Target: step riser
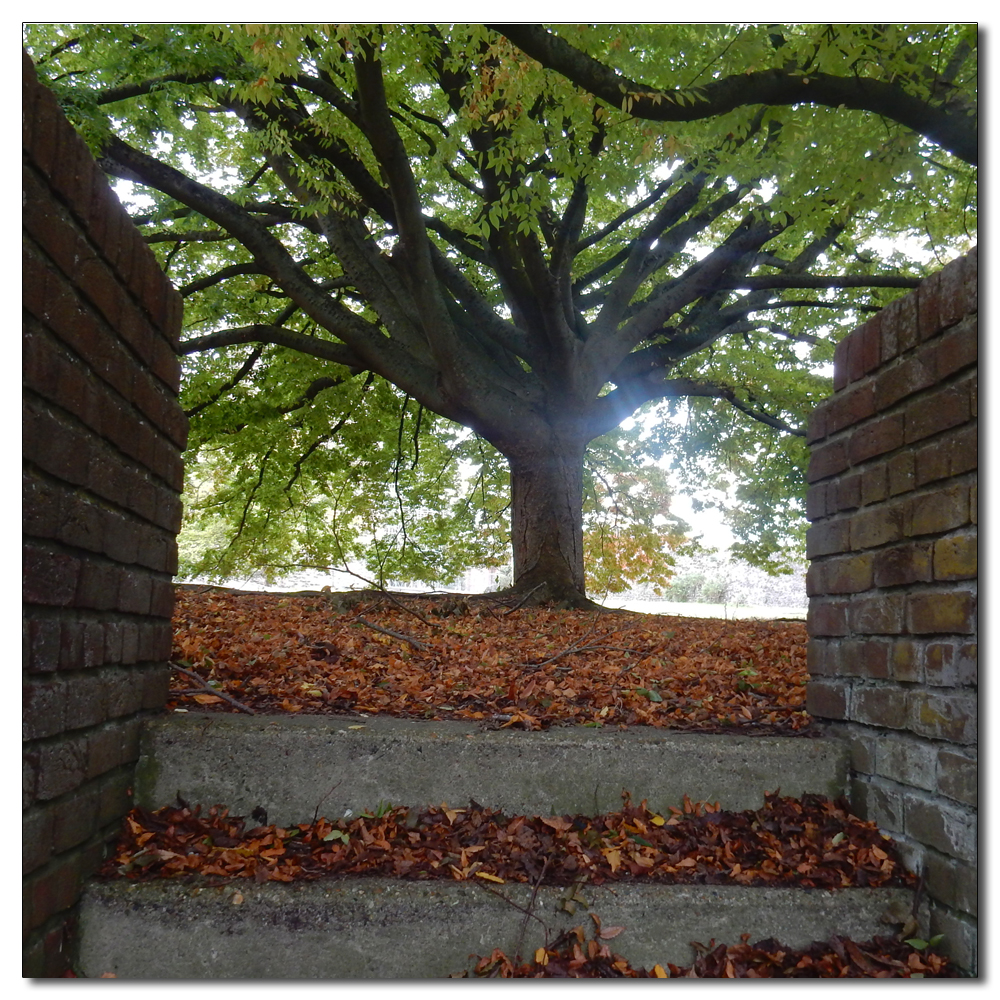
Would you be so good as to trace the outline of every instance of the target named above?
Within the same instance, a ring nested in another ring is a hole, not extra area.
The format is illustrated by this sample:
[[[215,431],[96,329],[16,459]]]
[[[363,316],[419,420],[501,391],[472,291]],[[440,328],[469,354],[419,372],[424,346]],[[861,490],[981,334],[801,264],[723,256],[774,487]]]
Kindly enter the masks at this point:
[[[256,885],[244,880],[191,895],[191,888],[168,882],[139,884],[105,883],[89,886],[81,906],[81,969],[89,978],[112,972],[119,978],[412,978],[445,977],[473,967],[470,955],[489,955],[495,947],[513,955],[526,917],[513,904],[528,909],[532,887],[517,883],[494,887],[511,901],[507,903],[480,885],[452,882],[406,882],[372,878],[280,885]],[[770,936],[795,949],[837,934],[859,941],[891,930],[879,919],[890,905],[896,912],[912,903],[909,889],[808,890],[706,886],[667,886],[608,883],[601,887],[587,886],[581,892],[606,927],[623,926],[626,930],[608,944],[637,967],[692,963],[691,941],[739,943],[740,934],[750,932],[752,943]],[[535,897],[533,912],[547,925],[551,940],[559,930],[581,925],[589,938],[595,925],[582,906],[573,916],[558,908],[566,889],[542,886]],[[528,918],[520,951],[526,959],[546,940],[541,923]],[[232,903],[234,890],[244,895],[243,903]]]
[[[543,732],[485,731],[473,725],[413,721],[384,718],[328,717],[272,718],[191,713],[153,721],[145,730],[136,789],[138,803],[154,808],[173,802],[178,793],[191,804],[227,804],[232,815],[245,815],[262,806],[273,824],[288,825],[311,820],[315,812],[332,819],[386,802],[399,806],[464,805],[471,799],[509,814],[596,814],[620,809],[625,788],[636,803],[645,798],[654,810],[680,804],[685,794],[737,811],[762,807],[766,790],[794,797],[809,792],[835,797],[846,792],[849,753],[842,742],[817,738],[744,737],[670,732],[644,727],[613,729],[561,728]]]

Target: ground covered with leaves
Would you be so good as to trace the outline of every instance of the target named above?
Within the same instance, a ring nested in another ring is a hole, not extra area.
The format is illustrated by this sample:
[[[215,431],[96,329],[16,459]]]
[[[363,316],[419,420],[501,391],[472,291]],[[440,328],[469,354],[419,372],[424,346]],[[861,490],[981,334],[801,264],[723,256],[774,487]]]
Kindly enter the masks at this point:
[[[606,941],[618,935],[624,928],[602,928],[596,914],[594,936],[588,940],[582,925],[560,935],[550,946],[537,949],[529,962],[522,962],[498,949],[477,962],[473,975],[488,978],[959,978],[950,961],[919,940],[914,943],[886,936],[875,936],[871,941],[859,943],[837,936],[799,950],[787,948],[773,938],[749,944],[750,934],[744,934],[739,945],[691,943],[697,957],[691,966],[655,965],[652,970],[633,967],[625,958],[611,951]]]
[[[895,845],[873,825],[851,815],[847,803],[809,794],[800,800],[769,795],[763,808],[736,813],[691,801],[663,816],[626,800],[621,811],[597,816],[508,816],[472,803],[466,808],[434,807],[421,811],[385,806],[349,820],[318,819],[287,828],[248,824],[219,805],[205,811],[182,802],[155,811],[135,808],[126,819],[120,840],[101,874],[137,880],[186,876],[217,885],[240,879],[285,882],[342,875],[374,875],[467,881],[493,891],[511,882],[566,885],[560,906],[572,914],[584,902],[583,887],[628,879],[687,884],[792,885],[804,887],[913,886],[914,878],[901,864]],[[693,965],[636,969],[607,946],[625,927],[603,927],[597,914],[590,914],[596,926],[591,941],[578,926],[536,951],[528,963],[497,950],[478,960],[473,973],[481,977],[665,978],[870,977],[955,976],[947,960],[918,939],[879,938],[860,944],[836,937],[803,950],[787,949],[773,939],[750,945],[748,934],[739,945],[696,945]]]
[[[913,878],[902,865],[892,841],[873,824],[851,815],[847,802],[810,794],[797,799],[769,794],[762,809],[733,812],[691,801],[663,816],[626,800],[621,811],[595,816],[509,816],[473,803],[467,808],[432,807],[422,811],[385,805],[353,819],[317,820],[289,828],[261,825],[248,830],[243,817],[230,817],[225,807],[213,806],[205,814],[183,803],[153,811],[137,807],[129,814],[120,843],[104,872],[136,879],[194,874],[282,881],[338,875],[376,875],[418,879],[484,880],[491,883],[544,881],[548,884],[571,885],[583,878],[593,884],[628,878],[683,884],[793,885],[809,888],[842,888],[856,886],[913,886]]]
[[[612,611],[598,612],[522,607],[494,598],[374,596],[343,611],[334,595],[290,596],[180,587],[177,592],[172,708],[190,706],[225,711],[385,714],[410,718],[474,720],[493,725],[539,730],[554,725],[646,725],[706,731],[802,732],[811,721],[804,709],[807,637],[804,622],[701,619]]]

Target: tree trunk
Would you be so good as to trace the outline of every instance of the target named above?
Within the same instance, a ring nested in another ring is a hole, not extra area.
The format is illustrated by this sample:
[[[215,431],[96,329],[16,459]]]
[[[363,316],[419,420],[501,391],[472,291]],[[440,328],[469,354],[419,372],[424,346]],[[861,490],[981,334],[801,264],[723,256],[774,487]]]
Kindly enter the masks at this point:
[[[532,603],[557,602],[576,607],[595,607],[586,597],[584,573],[582,515],[582,490],[585,443],[562,438],[554,433],[538,450],[508,455],[511,474],[512,513],[512,538],[514,569],[514,591],[521,593],[532,592]]]

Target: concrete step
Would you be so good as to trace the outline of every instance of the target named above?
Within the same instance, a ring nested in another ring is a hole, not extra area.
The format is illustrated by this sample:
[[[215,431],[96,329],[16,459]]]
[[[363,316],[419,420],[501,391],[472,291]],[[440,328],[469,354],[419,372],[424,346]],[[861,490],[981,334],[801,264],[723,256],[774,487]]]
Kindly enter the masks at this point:
[[[566,889],[541,886],[532,904],[532,886],[521,884],[496,885],[497,894],[475,884],[444,881],[409,882],[379,878],[349,878],[312,882],[257,885],[242,879],[222,887],[196,889],[176,881],[92,883],[84,893],[80,924],[80,960],[83,974],[94,979],[110,973],[120,978],[166,979],[283,978],[433,978],[459,974],[498,947],[526,958],[561,930],[579,925],[592,937],[593,923],[583,908],[571,915],[559,907]],[[796,888],[647,885],[621,882],[583,888],[582,895],[605,927],[622,926],[626,929],[608,944],[637,967],[692,963],[691,941],[737,944],[741,933],[750,933],[752,942],[771,936],[796,949],[836,933],[860,941],[891,931],[883,919],[898,919],[911,908],[912,892],[899,889],[808,890]]]
[[[90,978],[112,973],[121,978],[432,978],[460,974],[496,948],[527,957],[562,930],[581,924],[591,935],[593,911],[605,925],[626,928],[610,945],[636,966],[692,963],[691,941],[737,943],[744,932],[755,941],[772,936],[795,949],[838,933],[860,941],[891,930],[883,916],[901,922],[912,906],[912,892],[899,889],[824,890],[727,886],[675,886],[628,881],[583,887],[576,913],[565,911],[565,888],[530,885],[340,877],[311,882],[258,884],[242,879],[213,888],[178,880],[93,882],[84,893],[80,924],[80,970]],[[797,796],[810,792],[836,797],[846,791],[848,756],[845,744],[829,738],[709,735],[643,728],[557,728],[542,732],[491,730],[459,722],[428,722],[376,717],[266,717],[203,713],[175,713],[146,725],[136,786],[137,802],[155,809],[180,796],[192,804],[226,804],[236,816],[264,808],[271,823],[288,826],[320,816],[335,819],[388,802],[395,806],[466,805],[470,799],[509,814],[596,814],[620,809],[623,789],[661,813],[687,796],[737,810],[760,808],[768,791]]]
[[[207,713],[176,713],[146,724],[136,784],[136,801],[153,809],[173,802],[178,794],[191,804],[226,804],[233,815],[249,815],[256,808],[266,809],[269,822],[284,826],[311,820],[316,812],[332,820],[387,802],[395,806],[466,805],[470,799],[508,814],[591,815],[620,809],[623,789],[659,812],[680,804],[685,794],[695,801],[720,802],[724,809],[737,811],[762,807],[765,792],[778,790],[791,797],[810,792],[836,797],[847,791],[848,751],[842,741],[821,737],[738,736],[672,732],[648,727],[608,728],[565,727],[541,732],[484,729],[475,724],[403,720],[386,717],[254,716]]]

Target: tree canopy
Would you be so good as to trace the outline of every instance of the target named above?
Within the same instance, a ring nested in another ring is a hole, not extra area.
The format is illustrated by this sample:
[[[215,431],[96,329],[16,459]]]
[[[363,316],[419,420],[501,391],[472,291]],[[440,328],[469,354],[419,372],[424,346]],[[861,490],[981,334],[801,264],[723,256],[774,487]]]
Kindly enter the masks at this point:
[[[503,563],[511,538],[515,586],[579,603],[587,589],[665,582],[680,526],[670,519],[664,455],[695,491],[724,482],[736,488],[737,554],[779,570],[787,537],[801,531],[806,414],[830,389],[822,370],[840,336],[974,242],[977,148],[975,25],[239,25],[27,25],[28,52],[110,175],[141,185],[132,214],[185,299],[183,397],[192,421],[187,500],[188,538],[204,542],[189,568],[224,575],[239,568],[321,566],[361,559],[382,579],[451,580],[464,566]]]

